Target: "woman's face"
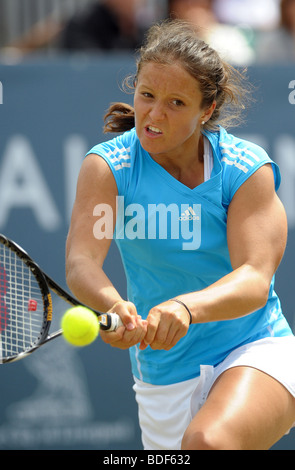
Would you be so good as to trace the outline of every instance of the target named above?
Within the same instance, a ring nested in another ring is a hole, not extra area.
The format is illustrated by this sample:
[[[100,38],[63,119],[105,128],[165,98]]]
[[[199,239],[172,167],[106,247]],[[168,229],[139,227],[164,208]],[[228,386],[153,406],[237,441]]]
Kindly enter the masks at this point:
[[[151,62],[144,65],[140,71],[136,85],[134,100],[136,131],[143,148],[154,157],[165,157],[178,158],[185,152],[197,152],[200,133],[200,127],[203,120],[207,121],[213,112],[214,104],[210,110],[201,109],[202,97],[198,82],[177,62],[171,65],[163,65]]]

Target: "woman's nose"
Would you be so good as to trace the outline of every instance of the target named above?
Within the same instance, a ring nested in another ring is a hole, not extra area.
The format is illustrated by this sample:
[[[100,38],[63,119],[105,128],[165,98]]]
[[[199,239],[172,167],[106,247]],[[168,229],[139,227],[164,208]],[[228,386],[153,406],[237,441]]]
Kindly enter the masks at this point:
[[[164,118],[165,114],[164,107],[161,103],[154,103],[149,113],[150,116],[153,121],[160,121]]]

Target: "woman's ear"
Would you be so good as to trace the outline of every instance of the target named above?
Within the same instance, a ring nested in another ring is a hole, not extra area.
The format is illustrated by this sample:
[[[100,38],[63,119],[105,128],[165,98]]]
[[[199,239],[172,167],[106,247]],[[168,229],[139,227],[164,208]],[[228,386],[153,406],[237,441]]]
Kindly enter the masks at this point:
[[[216,101],[214,101],[210,107],[205,110],[204,111],[201,116],[201,121],[202,125],[206,124],[206,123],[211,117],[216,107]]]

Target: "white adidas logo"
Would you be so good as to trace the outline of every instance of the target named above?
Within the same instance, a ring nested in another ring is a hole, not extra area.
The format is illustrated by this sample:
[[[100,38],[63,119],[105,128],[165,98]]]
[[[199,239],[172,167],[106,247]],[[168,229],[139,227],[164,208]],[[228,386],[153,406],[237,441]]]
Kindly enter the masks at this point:
[[[199,220],[199,216],[197,216],[194,210],[190,207],[188,209],[183,212],[179,218],[179,220],[183,221],[186,220]]]

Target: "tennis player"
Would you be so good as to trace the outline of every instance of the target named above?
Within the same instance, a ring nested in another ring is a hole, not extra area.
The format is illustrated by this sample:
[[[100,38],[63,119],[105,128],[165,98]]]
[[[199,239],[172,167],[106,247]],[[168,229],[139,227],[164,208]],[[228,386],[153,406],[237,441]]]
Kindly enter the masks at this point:
[[[274,276],[282,258],[286,244],[287,226],[285,212],[276,192],[280,183],[279,169],[262,148],[228,133],[226,127],[238,123],[250,91],[245,76],[222,61],[218,54],[198,37],[190,26],[178,21],[167,21],[152,27],[140,52],[134,84],[134,107],[120,103],[113,104],[106,117],[106,130],[118,133],[113,139],[97,145],[89,151],[82,165],[67,243],[67,280],[70,288],[80,300],[97,309],[118,312],[125,326],[112,333],[102,332],[103,341],[121,349],[129,348],[144,449],[232,449],[268,449],[291,429],[295,420],[295,339],[281,309],[280,301],[274,289]],[[114,235],[121,254],[128,282],[128,299],[123,299],[102,269],[110,246],[114,226]]]

